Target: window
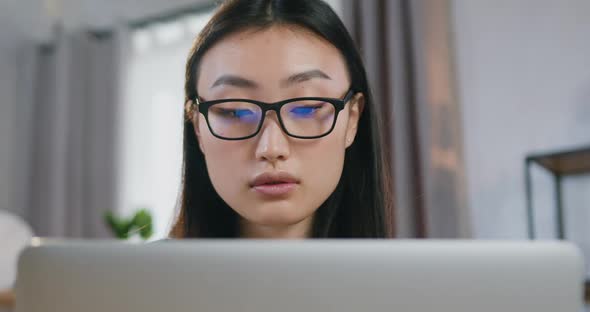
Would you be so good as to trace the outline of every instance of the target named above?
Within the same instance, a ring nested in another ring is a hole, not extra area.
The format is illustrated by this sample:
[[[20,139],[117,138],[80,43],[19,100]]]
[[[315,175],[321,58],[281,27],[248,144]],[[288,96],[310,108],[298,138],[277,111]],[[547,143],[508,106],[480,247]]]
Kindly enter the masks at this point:
[[[185,61],[194,38],[210,18],[212,11],[206,11],[184,15],[169,21],[153,23],[145,27],[135,29],[130,32],[130,43],[127,67],[123,79],[123,106],[120,120],[122,131],[119,152],[119,181],[118,212],[127,216],[142,208],[150,210],[154,218],[154,235],[152,239],[159,239],[166,236],[174,217],[180,185],[182,157],[182,135]]]

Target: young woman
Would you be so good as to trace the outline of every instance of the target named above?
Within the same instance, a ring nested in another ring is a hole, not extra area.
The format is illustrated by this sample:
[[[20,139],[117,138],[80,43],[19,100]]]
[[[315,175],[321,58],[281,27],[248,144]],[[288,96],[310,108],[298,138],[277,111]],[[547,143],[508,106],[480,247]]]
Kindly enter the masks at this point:
[[[351,38],[341,21],[328,5],[319,0],[239,0],[224,2],[199,36],[190,52],[186,66],[183,181],[178,218],[170,234],[171,238],[378,238],[391,237],[393,221],[389,163],[384,154],[380,119],[372,101],[363,64]]]

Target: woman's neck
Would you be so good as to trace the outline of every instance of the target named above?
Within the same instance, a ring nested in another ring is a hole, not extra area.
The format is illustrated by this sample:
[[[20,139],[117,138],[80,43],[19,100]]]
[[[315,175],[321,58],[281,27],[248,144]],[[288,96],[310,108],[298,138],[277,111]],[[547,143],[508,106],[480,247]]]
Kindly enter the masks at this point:
[[[240,237],[244,238],[261,239],[305,239],[311,237],[313,216],[303,220],[298,223],[289,225],[266,225],[254,224],[242,218],[240,222]]]

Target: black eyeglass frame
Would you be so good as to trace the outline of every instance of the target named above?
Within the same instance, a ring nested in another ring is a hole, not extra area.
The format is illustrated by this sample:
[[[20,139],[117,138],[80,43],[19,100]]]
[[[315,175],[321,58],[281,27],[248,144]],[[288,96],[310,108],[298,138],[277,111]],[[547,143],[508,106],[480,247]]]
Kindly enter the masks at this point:
[[[351,99],[354,94],[354,90],[350,88],[343,98],[309,97],[292,98],[273,103],[269,103],[247,99],[223,99],[207,101],[200,101],[204,99],[197,96],[193,103],[198,106],[198,111],[203,114],[207,123],[209,129],[212,135],[220,139],[227,140],[243,140],[251,138],[257,135],[261,129],[268,111],[275,111],[281,128],[286,134],[292,137],[302,139],[316,139],[326,136],[332,132],[334,128],[340,111],[344,109],[346,103]],[[335,110],[333,122],[329,130],[325,134],[314,136],[300,136],[289,133],[284,124],[280,112],[281,108],[286,104],[298,101],[308,101],[306,100],[326,102],[332,104],[335,108]],[[229,138],[218,135],[213,130],[209,122],[208,113],[210,107],[217,104],[237,101],[251,103],[256,105],[261,108],[262,115],[257,128],[253,134],[247,136],[235,138]]]

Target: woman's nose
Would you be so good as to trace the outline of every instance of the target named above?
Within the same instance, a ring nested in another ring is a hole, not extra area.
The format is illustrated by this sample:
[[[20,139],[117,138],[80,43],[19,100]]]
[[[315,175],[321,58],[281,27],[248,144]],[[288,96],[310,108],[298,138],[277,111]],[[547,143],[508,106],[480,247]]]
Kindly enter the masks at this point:
[[[290,147],[288,135],[284,133],[274,112],[269,112],[265,119],[259,134],[256,150],[256,159],[272,162],[275,162],[287,159],[290,154]]]

